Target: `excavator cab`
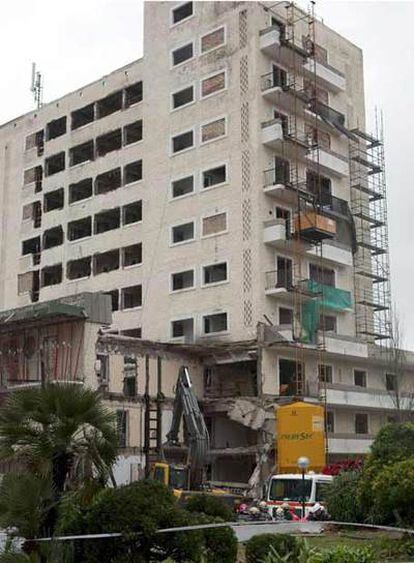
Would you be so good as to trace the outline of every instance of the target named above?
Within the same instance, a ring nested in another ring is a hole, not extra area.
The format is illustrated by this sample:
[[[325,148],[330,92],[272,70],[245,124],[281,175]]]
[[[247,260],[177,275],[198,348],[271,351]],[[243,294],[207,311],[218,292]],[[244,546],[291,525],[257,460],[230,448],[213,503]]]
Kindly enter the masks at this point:
[[[184,465],[174,464],[170,464],[163,462],[155,462],[152,468],[151,478],[159,481],[165,485],[173,491],[175,496],[179,498],[184,490],[188,489],[188,469]]]

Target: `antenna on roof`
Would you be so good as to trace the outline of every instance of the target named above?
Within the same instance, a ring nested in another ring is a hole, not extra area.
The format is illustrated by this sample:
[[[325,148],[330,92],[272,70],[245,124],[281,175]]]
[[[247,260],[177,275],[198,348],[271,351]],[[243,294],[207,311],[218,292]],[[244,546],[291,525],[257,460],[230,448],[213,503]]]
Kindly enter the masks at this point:
[[[42,105],[43,89],[42,76],[40,72],[36,70],[36,63],[33,61],[32,66],[31,84],[30,91],[32,92],[37,109],[38,107],[39,109]]]

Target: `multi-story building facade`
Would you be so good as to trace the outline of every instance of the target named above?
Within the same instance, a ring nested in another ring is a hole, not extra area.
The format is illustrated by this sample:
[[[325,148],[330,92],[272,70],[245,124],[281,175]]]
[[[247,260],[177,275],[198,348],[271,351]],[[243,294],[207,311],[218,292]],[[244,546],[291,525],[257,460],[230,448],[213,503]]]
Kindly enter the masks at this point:
[[[289,397],[324,400],[327,406],[328,451],[334,456],[365,453],[379,427],[395,414],[389,359],[377,345],[390,339],[388,271],[383,156],[380,140],[365,133],[362,51],[318,20],[288,3],[230,2],[145,2],[144,57],[95,82],[0,127],[0,262],[0,308],[8,310],[88,291],[110,293],[112,301],[112,330],[147,340],[228,348],[227,357],[205,359],[204,377],[197,384],[213,436],[213,477],[246,482],[262,445],[271,433],[272,414],[263,415],[267,427],[229,417],[236,397],[246,397],[265,408]],[[404,368],[410,375],[414,367],[406,354]],[[236,454],[250,460],[241,466]]]

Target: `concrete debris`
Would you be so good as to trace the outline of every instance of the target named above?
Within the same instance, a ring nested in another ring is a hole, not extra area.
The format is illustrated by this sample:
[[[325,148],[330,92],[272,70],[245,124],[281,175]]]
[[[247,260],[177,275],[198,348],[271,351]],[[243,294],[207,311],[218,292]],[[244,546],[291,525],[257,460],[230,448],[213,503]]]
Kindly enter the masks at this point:
[[[264,409],[245,399],[236,399],[229,409],[227,414],[230,419],[254,430],[258,430],[264,425],[266,417],[266,413]]]

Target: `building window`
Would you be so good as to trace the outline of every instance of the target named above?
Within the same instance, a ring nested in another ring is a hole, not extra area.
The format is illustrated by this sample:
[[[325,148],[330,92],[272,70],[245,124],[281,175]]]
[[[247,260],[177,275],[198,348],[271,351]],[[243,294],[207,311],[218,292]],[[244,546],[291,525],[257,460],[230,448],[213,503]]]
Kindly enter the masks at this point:
[[[124,183],[125,185],[142,180],[143,174],[143,167],[142,160],[137,160],[139,161],[132,162],[128,164],[124,167]]]
[[[193,58],[194,54],[194,46],[192,42],[183,46],[172,51],[172,63],[174,67],[185,62]]]
[[[176,92],[172,94],[172,108],[175,109],[188,105],[194,101],[194,86],[190,86]]]
[[[205,35],[201,39],[201,53],[203,54],[216,48],[222,46],[225,42],[225,27],[221,27]]]
[[[321,284],[330,286],[335,287],[335,272],[333,269],[327,268],[317,265],[311,263],[309,266],[309,275],[311,280]]]
[[[142,338],[142,327],[137,327],[139,328],[128,329],[121,331],[121,334],[129,337],[136,338]]]
[[[121,169],[117,168],[98,175],[95,180],[95,195],[104,194],[117,189],[121,187]]]
[[[54,210],[63,209],[64,205],[64,189],[60,187],[60,189],[49,192],[44,195],[44,200],[43,209],[45,213],[49,212]]]
[[[53,227],[49,229],[44,231],[43,236],[43,249],[47,249],[62,245],[64,238],[63,228],[60,226],[56,227]]]
[[[109,356],[105,354],[97,354],[96,358],[99,363],[99,383],[102,384],[108,384],[109,382]]]
[[[134,84],[133,84],[125,89],[125,107],[128,108],[133,105],[142,101],[143,97],[143,85],[142,81],[140,81]]]
[[[318,366],[318,371],[319,381],[322,383],[330,384],[333,382],[332,369],[332,365],[320,364]]]
[[[93,183],[92,178],[88,178],[74,184],[69,184],[69,205],[85,199],[92,197],[93,193]]]
[[[172,153],[174,154],[190,148],[194,146],[194,133],[192,130],[177,135],[172,137],[171,142]]]
[[[368,415],[365,413],[356,413],[355,416],[355,433],[358,434],[368,434]]]
[[[224,212],[202,218],[202,236],[205,237],[214,235],[222,233],[227,231],[227,212]]]
[[[47,287],[53,285],[60,284],[62,281],[62,264],[57,264],[57,265],[46,267],[42,269],[41,276],[42,287]]]
[[[123,392],[126,397],[135,397],[137,393],[137,359],[132,356],[124,356],[124,379]]]
[[[224,70],[220,72],[215,74],[214,75],[204,79],[201,82],[201,97],[203,98],[207,97],[224,90],[226,87],[226,74]]]
[[[110,296],[111,300],[111,308],[112,312],[118,311],[119,309],[119,289],[109,291],[105,292],[105,294]]]
[[[136,223],[142,221],[142,200],[134,202],[127,205],[123,206],[122,211],[123,221],[123,225],[126,225]]]
[[[91,274],[91,256],[79,259],[70,261],[67,264],[67,278],[70,280],[85,278],[89,277]]]
[[[335,428],[334,413],[333,411],[327,411],[326,414],[326,431],[331,434],[335,432]]]
[[[128,434],[128,426],[129,412],[125,410],[116,410],[116,421],[118,437],[118,441],[119,447],[123,448],[127,447],[128,439],[127,432]]]
[[[177,7],[172,10],[172,23],[173,25],[183,21],[183,20],[187,19],[193,15],[193,2],[189,1],[191,2],[186,2]]]
[[[226,118],[221,118],[201,126],[201,143],[206,143],[217,139],[222,137],[226,135]]]
[[[142,264],[142,243],[138,243],[122,248],[122,266],[127,267]]]
[[[142,285],[136,285],[125,288],[121,289],[121,306],[123,310],[135,308],[142,306]]]
[[[68,239],[71,241],[81,239],[92,236],[92,217],[87,217],[82,219],[81,219],[68,223]]]
[[[220,185],[227,181],[227,169],[226,165],[221,165],[216,167],[206,170],[202,172],[202,185],[203,189]]]
[[[282,396],[303,396],[304,392],[305,372],[305,368],[304,363],[293,360],[279,358],[279,394]]]
[[[60,172],[65,169],[65,152],[61,152],[51,156],[45,160],[45,176],[50,176]]]
[[[22,256],[24,256],[30,254],[34,255],[40,252],[40,236],[23,241],[22,244]]]
[[[81,144],[74,147],[69,150],[69,154],[70,166],[74,166],[85,162],[94,161],[94,140],[89,141]]]
[[[111,131],[96,138],[96,152],[98,157],[102,157],[111,152],[118,150],[122,148],[122,129],[116,129],[118,130]]]
[[[228,331],[228,324],[227,313],[215,313],[217,314],[205,315],[203,318],[203,330],[204,334],[210,334],[224,332]]]
[[[36,185],[36,192],[41,191],[41,187],[43,172],[42,166],[39,165],[30,169],[25,170],[24,173],[24,178],[23,182],[25,186],[32,183],[40,184],[38,190]]]
[[[386,390],[395,392],[398,391],[398,380],[396,374],[388,373],[386,373]]]
[[[189,176],[187,177],[181,178],[177,180],[172,181],[171,188],[172,194],[172,198],[182,197],[183,196],[194,192],[194,176]]]
[[[355,386],[363,387],[367,387],[367,375],[366,371],[362,370],[354,370],[354,382]]]
[[[122,100],[123,96],[122,91],[118,91],[107,96],[101,99],[96,102],[96,118],[100,119],[112,114],[122,109]]]
[[[285,325],[292,326],[293,322],[293,310],[287,308],[279,307],[279,325]]]
[[[43,153],[44,143],[44,133],[43,129],[42,129],[27,136],[25,140],[25,150],[27,151],[33,148],[37,147],[39,154],[39,152]]]
[[[63,135],[66,133],[66,115],[60,118],[49,122],[46,127],[46,140],[48,141]]]
[[[143,123],[142,119],[125,126],[123,130],[124,136],[124,145],[129,145],[141,141],[143,137]]]
[[[194,240],[195,235],[194,222],[189,222],[184,224],[183,224],[172,227],[172,231],[171,240],[172,244],[178,244],[187,241]]]
[[[203,267],[203,284],[206,285],[219,283],[227,281],[228,279],[227,262],[222,263],[214,264]]]
[[[335,316],[325,315],[321,314],[319,318],[318,330],[326,332],[336,333],[337,331],[337,320]]]
[[[192,318],[185,319],[175,320],[171,322],[171,338],[183,338],[189,342],[193,340],[194,334],[194,319]]]
[[[103,211],[95,215],[94,222],[94,231],[96,235],[102,233],[119,228],[121,223],[121,219],[120,208],[115,208],[107,211]]]
[[[71,113],[71,129],[73,130],[83,126],[94,121],[94,105],[93,103],[76,110]]]
[[[171,276],[171,292],[180,291],[186,289],[194,288],[194,270],[187,270],[181,272],[173,273]]]
[[[103,273],[107,273],[119,269],[120,263],[120,254],[118,249],[112,250],[102,253],[94,255],[94,275],[98,275]]]

